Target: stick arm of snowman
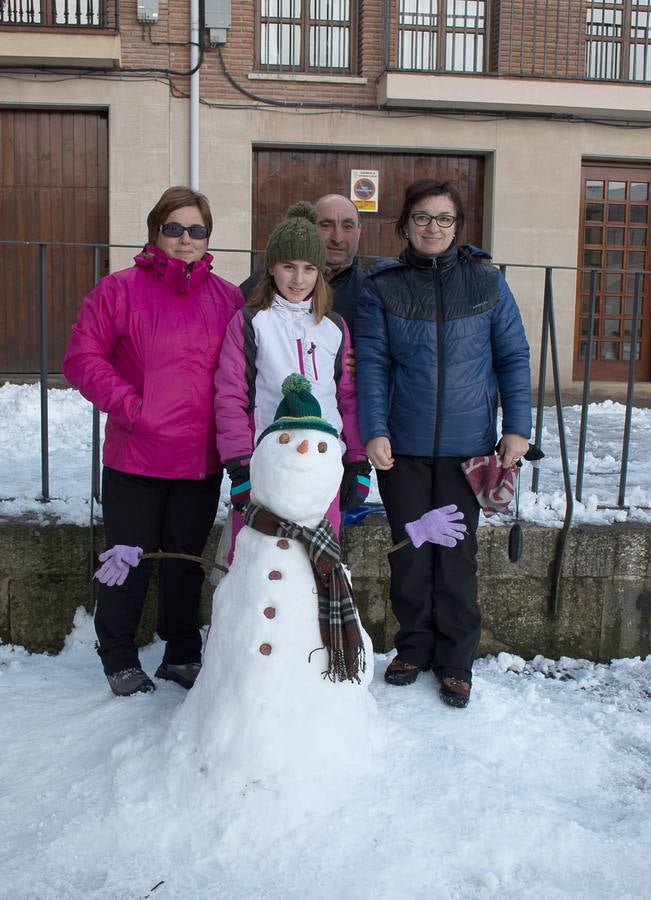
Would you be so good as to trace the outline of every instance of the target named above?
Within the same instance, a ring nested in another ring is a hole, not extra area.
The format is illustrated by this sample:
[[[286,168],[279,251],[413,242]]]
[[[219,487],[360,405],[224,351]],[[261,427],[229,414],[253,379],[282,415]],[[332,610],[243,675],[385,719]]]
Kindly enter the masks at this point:
[[[391,553],[412,543],[417,550],[425,541],[447,547],[454,547],[457,542],[464,539],[468,527],[462,523],[464,516],[455,504],[433,509],[427,512],[415,521],[406,523],[405,528],[408,537],[393,545],[387,552]]]
[[[388,552],[393,552],[411,543],[415,548],[419,548],[425,541],[447,547],[454,547],[456,543],[464,538],[467,527],[462,523],[463,514],[454,504],[431,510],[413,522],[406,523],[405,530],[409,536],[391,547]],[[98,556],[102,566],[95,572],[95,576],[101,583],[111,586],[123,584],[132,568],[137,567],[142,559],[154,559],[169,558],[189,560],[202,565],[207,573],[214,566],[227,573],[227,568],[202,557],[183,553],[165,552],[155,552],[145,553],[139,546],[116,545]]]
[[[122,585],[133,567],[137,567],[141,559],[155,559],[168,558],[188,560],[202,565],[205,571],[209,572],[214,566],[227,573],[228,569],[203,557],[183,553],[165,552],[158,552],[144,553],[141,547],[124,545],[115,545],[98,556],[102,566],[93,574],[100,582],[109,586]]]

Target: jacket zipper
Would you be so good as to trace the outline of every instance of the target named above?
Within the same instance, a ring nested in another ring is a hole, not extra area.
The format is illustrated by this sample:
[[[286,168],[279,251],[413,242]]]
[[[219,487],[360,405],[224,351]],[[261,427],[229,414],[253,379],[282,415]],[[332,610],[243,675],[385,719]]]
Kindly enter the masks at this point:
[[[302,341],[300,338],[296,340],[297,346],[298,363],[300,372],[301,375],[305,376],[305,372],[303,354],[303,348]]]
[[[440,431],[442,415],[442,404],[444,380],[443,363],[443,321],[442,294],[440,278],[440,272],[436,258],[432,259],[432,273],[436,305],[437,341],[437,391],[435,421],[435,429],[433,451],[433,458],[438,457],[440,442]]]
[[[312,365],[315,382],[318,381],[318,374],[316,364],[316,344],[311,341],[310,348],[307,352],[308,355],[311,356]]]

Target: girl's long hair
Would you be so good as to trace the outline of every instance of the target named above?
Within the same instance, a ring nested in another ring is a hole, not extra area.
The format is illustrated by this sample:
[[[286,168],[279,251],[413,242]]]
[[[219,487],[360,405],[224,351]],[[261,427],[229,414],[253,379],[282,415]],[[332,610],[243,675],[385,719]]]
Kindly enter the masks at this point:
[[[264,310],[272,306],[273,294],[277,292],[275,281],[269,271],[265,270],[248,298],[246,305]],[[312,312],[318,324],[330,310],[332,303],[331,290],[321,270],[318,270],[317,279],[311,296],[312,302]]]

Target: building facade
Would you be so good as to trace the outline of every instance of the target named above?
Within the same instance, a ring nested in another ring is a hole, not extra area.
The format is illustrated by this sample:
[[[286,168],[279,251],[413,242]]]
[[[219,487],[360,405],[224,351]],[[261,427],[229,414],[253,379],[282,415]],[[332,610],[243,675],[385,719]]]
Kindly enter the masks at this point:
[[[146,214],[166,186],[193,181],[210,199],[216,223],[210,246],[218,248],[216,269],[236,282],[248,273],[253,257],[291,201],[334,191],[355,197],[362,211],[364,256],[393,255],[400,249],[392,230],[405,186],[416,177],[449,178],[457,183],[469,211],[466,239],[485,247],[503,265],[523,313],[536,364],[541,330],[545,269],[551,267],[561,378],[565,388],[581,381],[588,344],[592,344],[592,375],[606,384],[622,384],[634,351],[638,381],[651,382],[651,246],[651,3],[631,0],[504,0],[203,0],[88,0],[82,13],[70,0],[5,0],[0,5],[0,241],[47,242],[50,366],[57,371],[68,330],[82,295],[97,275],[126,264],[144,239]],[[8,337],[0,372],[34,371],[38,281],[34,247],[1,245],[1,313]],[[635,349],[631,337],[636,291],[642,308]],[[590,291],[596,300],[592,341],[587,341]],[[110,251],[54,245],[58,243],[112,244]]]

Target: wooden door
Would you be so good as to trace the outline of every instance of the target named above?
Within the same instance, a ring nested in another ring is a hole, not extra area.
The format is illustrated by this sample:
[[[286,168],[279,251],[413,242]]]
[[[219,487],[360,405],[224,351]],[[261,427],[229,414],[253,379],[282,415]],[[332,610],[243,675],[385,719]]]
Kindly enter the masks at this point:
[[[252,249],[259,251],[263,249],[272,230],[284,216],[289,205],[301,199],[313,201],[330,192],[350,196],[350,169],[375,170],[379,171],[379,212],[373,213],[361,212],[362,227],[359,255],[366,257],[397,255],[405,244],[394,235],[394,227],[400,211],[406,186],[419,178],[453,181],[459,190],[465,206],[467,218],[462,240],[481,246],[482,234],[484,182],[484,157],[477,156],[428,155],[390,152],[297,150],[260,148],[254,150]]]
[[[596,314],[592,339],[592,376],[597,380],[623,381],[627,379],[631,349],[631,332],[635,277],[635,272],[651,269],[651,245],[649,241],[649,220],[651,212],[651,167],[591,163],[583,165],[581,205],[581,231],[579,245],[574,362],[574,378],[579,380],[583,377],[585,356],[588,344],[588,317],[591,271],[597,269]],[[651,276],[642,276],[641,315],[636,352],[636,379],[651,381]]]
[[[30,245],[0,243],[0,329],[4,338],[0,343],[0,372],[7,374],[32,374],[39,371],[39,242],[48,242],[46,253],[47,279],[46,303],[48,324],[48,355],[50,372],[59,373],[66,344],[82,298],[93,285],[93,252],[91,247],[76,247],[71,244],[108,243],[108,118],[106,112],[47,110],[0,109],[0,241],[30,241]],[[100,257],[100,276],[108,272],[108,251],[103,247]]]

